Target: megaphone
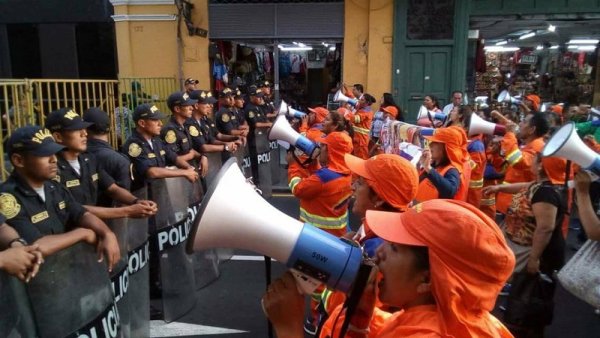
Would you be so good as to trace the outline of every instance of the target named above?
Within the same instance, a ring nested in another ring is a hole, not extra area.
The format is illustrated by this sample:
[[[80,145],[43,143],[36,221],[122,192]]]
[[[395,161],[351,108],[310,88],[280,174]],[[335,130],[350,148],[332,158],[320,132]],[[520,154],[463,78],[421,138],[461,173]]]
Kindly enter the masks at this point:
[[[479,116],[473,112],[470,119],[468,135],[471,136],[479,134],[492,135],[503,135],[507,132],[505,126],[487,121],[483,119]]]
[[[521,99],[518,97],[512,97],[508,91],[509,90],[503,90],[498,96],[497,102],[503,102],[510,103],[515,105],[519,105],[521,103]]]
[[[273,140],[284,141],[294,146],[313,159],[319,156],[320,152],[319,146],[304,136],[295,131],[284,116],[278,116],[269,131],[268,136],[268,140]]]
[[[278,112],[279,115],[286,115],[290,117],[295,118],[301,119],[305,116],[307,115],[307,114],[301,111],[291,108],[286,102],[282,100]]]
[[[333,100],[336,102],[345,102],[349,104],[354,107],[358,104],[358,100],[353,98],[350,98],[343,94],[341,90],[342,89],[338,90],[334,96]]]
[[[362,249],[348,241],[334,236],[307,223],[304,224],[276,209],[260,196],[246,180],[236,163],[235,158],[231,158],[223,165],[203,199],[197,218],[192,227],[186,247],[188,253],[218,247],[250,250],[273,258],[299,273],[325,284],[329,287],[344,292],[350,292],[362,262]],[[236,212],[227,212],[232,204],[245,207],[236,209]]]
[[[441,113],[434,112],[432,111],[428,111],[428,116],[429,114],[430,119],[440,121],[443,123],[441,124],[445,124],[447,119],[448,119],[448,115]]]
[[[571,122],[561,127],[548,141],[543,149],[542,154],[544,157],[548,157],[552,156],[565,158],[577,164],[586,170],[590,171],[596,175],[600,176],[600,155],[595,152],[586,145],[577,134],[576,131],[575,124]]]

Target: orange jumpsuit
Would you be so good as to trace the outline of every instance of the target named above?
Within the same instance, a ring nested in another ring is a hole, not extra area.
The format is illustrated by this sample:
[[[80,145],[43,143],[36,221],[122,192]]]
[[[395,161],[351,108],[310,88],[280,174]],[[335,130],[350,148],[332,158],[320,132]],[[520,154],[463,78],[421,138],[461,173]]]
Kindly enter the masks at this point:
[[[422,202],[433,199],[437,199],[439,195],[437,188],[433,184],[427,177],[420,182],[418,189],[416,199],[418,202]],[[468,179],[465,179],[465,171],[460,173],[460,183],[456,193],[453,199],[465,201],[467,196],[469,181]],[[443,177],[449,169],[454,168],[451,164],[447,166],[442,168],[435,168],[436,171]],[[468,166],[468,162],[467,164],[464,166]]]
[[[537,154],[541,152],[545,144],[542,136],[535,139],[520,149],[518,143],[516,136],[513,132],[507,132],[504,137],[501,143],[501,147],[509,166],[507,169],[503,184],[507,184],[525,182],[529,182],[535,180],[535,175],[531,170],[532,166],[535,161]],[[496,197],[496,208],[498,212],[505,214],[512,199],[512,194],[502,193],[498,193]]]
[[[485,170],[486,160],[485,147],[482,141],[481,135],[476,135],[471,138],[467,147],[472,163],[471,174],[467,198],[467,202],[476,207],[479,208],[482,199],[483,175]]]
[[[499,179],[493,176],[504,176],[506,170],[507,164],[503,157],[496,153],[487,152],[487,161],[486,166],[489,166],[489,172],[486,170],[485,174],[490,176],[484,178],[484,187],[491,186],[495,185],[499,183]],[[491,194],[486,196],[482,196],[480,204],[480,210],[492,219],[494,220],[496,216],[496,201],[495,194]]]
[[[369,159],[369,151],[370,129],[374,115],[370,107],[365,107],[353,114],[350,120],[352,124],[354,133],[353,140],[354,151],[353,153],[354,155],[363,159]]]

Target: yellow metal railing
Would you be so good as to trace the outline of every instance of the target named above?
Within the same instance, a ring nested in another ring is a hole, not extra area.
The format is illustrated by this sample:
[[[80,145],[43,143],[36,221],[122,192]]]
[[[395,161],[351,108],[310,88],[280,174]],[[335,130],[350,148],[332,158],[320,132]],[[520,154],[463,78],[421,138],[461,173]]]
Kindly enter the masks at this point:
[[[0,164],[2,168],[0,177],[4,180],[10,171],[10,163],[5,155],[4,146],[6,140],[14,129],[27,125],[43,125],[49,112],[66,107],[72,108],[81,115],[87,108],[96,107],[108,112],[111,122],[110,143],[116,148],[128,137],[133,126],[131,115],[136,106],[143,103],[154,103],[163,113],[170,114],[166,104],[166,98],[173,92],[179,90],[178,85],[175,78],[121,78],[117,80],[74,80],[52,79],[0,79],[0,144]]]

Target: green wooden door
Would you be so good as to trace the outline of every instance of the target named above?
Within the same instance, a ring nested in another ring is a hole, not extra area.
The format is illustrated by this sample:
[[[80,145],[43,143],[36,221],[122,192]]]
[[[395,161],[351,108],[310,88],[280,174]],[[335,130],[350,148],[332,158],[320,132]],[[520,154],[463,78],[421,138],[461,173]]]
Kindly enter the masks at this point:
[[[446,104],[451,91],[450,84],[450,75],[452,59],[451,54],[452,48],[449,46],[438,47],[421,46],[417,47],[407,47],[404,69],[405,76],[400,75],[399,83],[401,83],[404,91],[403,100],[403,105],[408,122],[415,122],[417,114],[425,96],[430,95],[436,96],[440,105],[440,110]]]

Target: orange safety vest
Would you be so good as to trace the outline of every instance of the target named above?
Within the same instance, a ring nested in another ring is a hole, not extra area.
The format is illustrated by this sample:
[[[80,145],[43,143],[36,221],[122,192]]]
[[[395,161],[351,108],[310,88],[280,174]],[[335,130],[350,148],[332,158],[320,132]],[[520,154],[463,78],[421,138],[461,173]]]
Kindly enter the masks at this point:
[[[425,201],[439,198],[439,193],[437,189],[427,177],[420,182],[417,192],[417,195],[415,199],[419,202],[423,202]],[[469,183],[469,180],[464,178],[470,175],[470,166],[468,162],[463,166],[465,167],[462,173],[460,173],[460,181],[458,189],[455,195],[452,199],[466,201]],[[440,169],[436,168],[434,169],[443,177],[449,169],[454,168],[452,165],[448,165]]]
[[[507,184],[534,181],[536,176],[530,171],[536,155],[541,152],[545,144],[542,137],[535,139],[520,149],[514,134],[509,132],[504,137],[502,144],[502,150],[504,151],[506,160],[510,166],[507,169],[503,184]],[[506,214],[508,207],[511,203],[512,199],[512,194],[502,193],[498,193],[496,197],[496,208],[498,212]]]
[[[472,162],[471,172],[467,199],[466,201],[475,207],[479,208],[482,197],[482,190],[484,182],[483,177],[485,169],[486,161],[485,147],[483,144],[481,135],[477,135],[472,137],[467,148]]]
[[[321,168],[308,177],[304,178],[297,176],[290,177],[289,186],[291,191],[300,201],[300,220],[309,223],[338,237],[343,235],[347,232],[348,218],[348,203],[352,193],[351,183],[352,179],[351,175],[347,175],[334,172],[327,168]]]
[[[373,118],[373,112],[370,110],[361,110],[356,112],[351,119],[352,124],[354,133],[353,139],[354,155],[363,159],[369,159],[369,154],[368,147],[370,136],[370,130]]]

